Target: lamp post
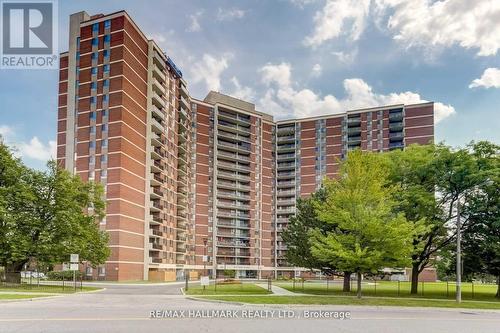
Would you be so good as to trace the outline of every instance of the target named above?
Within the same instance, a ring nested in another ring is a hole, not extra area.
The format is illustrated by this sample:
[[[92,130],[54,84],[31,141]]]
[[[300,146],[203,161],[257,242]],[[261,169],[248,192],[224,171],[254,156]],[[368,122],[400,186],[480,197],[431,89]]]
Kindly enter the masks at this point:
[[[456,301],[457,303],[461,303],[462,298],[461,291],[461,231],[460,208],[460,197],[458,197],[457,204],[457,222],[456,220],[457,228],[457,240],[456,249],[457,253],[456,264]]]

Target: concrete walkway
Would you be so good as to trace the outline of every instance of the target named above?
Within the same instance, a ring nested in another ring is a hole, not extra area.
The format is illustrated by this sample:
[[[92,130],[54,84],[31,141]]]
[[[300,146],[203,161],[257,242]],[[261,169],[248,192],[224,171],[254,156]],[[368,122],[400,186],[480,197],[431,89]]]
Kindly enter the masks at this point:
[[[271,290],[274,296],[275,295],[286,295],[297,296],[297,293],[292,292],[280,287],[273,285],[272,284]],[[258,286],[262,288],[267,290],[268,289],[268,285],[266,284],[255,284]]]

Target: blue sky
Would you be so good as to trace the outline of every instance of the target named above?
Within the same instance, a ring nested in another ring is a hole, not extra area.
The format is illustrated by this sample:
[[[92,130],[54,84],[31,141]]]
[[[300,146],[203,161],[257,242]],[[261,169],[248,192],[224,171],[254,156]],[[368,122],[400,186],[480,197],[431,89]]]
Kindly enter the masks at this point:
[[[100,1],[59,1],[59,50],[66,51],[68,42],[68,18],[71,13],[84,10],[90,14],[107,13],[125,9],[148,36],[155,39],[182,69],[192,95],[202,99],[210,89],[253,101],[260,111],[271,113],[279,119],[341,112],[348,109],[404,102],[436,101],[436,140],[461,147],[471,140],[487,139],[500,143],[500,0],[446,0],[440,1],[408,0],[366,0],[184,1]],[[19,154],[29,166],[42,168],[55,149],[58,74],[56,70],[0,70],[0,132],[8,143],[16,146]]]

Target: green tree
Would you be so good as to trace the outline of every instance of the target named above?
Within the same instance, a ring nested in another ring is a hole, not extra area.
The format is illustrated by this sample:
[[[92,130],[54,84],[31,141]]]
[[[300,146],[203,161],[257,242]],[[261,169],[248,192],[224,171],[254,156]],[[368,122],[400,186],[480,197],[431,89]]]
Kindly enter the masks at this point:
[[[88,261],[93,265],[103,264],[109,256],[108,235],[100,230],[97,221],[104,216],[103,188],[93,182],[83,183],[78,176],[73,176],[58,167],[54,161],[48,163],[47,171],[37,171],[26,168],[18,159],[14,158],[9,148],[0,142],[0,265],[6,268],[7,278],[13,281],[20,281],[19,273],[25,264],[31,261],[45,265],[51,265],[67,261],[70,253],[79,253],[81,261]]]
[[[486,181],[491,174],[492,168],[490,161],[491,155],[480,154],[481,150],[494,150],[494,145],[484,142],[472,143],[465,148],[454,150],[444,145],[411,146],[402,151],[394,151],[386,154],[390,167],[389,177],[393,184],[400,186],[402,190],[395,193],[397,204],[396,209],[405,214],[407,219],[416,225],[424,225],[416,235],[413,241],[412,262],[412,281],[411,292],[415,295],[418,291],[418,276],[427,267],[433,265],[440,252],[450,247],[456,239],[456,228],[452,228],[457,217],[455,208],[459,197],[464,208],[461,212],[461,232],[465,233],[471,226],[469,203],[475,196],[477,187]]]
[[[330,276],[338,273],[337,270],[328,263],[313,256],[311,252],[311,241],[308,232],[316,228],[323,233],[333,229],[332,225],[324,223],[318,219],[315,208],[315,203],[320,203],[325,201],[326,197],[326,192],[324,188],[320,188],[309,197],[297,199],[296,210],[296,215],[290,218],[289,222],[286,228],[282,233],[282,237],[287,246],[286,259],[289,264],[298,267],[302,267],[314,270],[319,270],[323,273]],[[344,284],[343,288],[345,292],[350,291],[350,278],[351,272],[343,272],[344,280]]]
[[[311,253],[317,258],[343,271],[350,271],[357,274],[357,287],[358,297],[361,298],[361,284],[362,274],[369,273],[374,273],[385,267],[403,267],[409,263],[409,256],[412,250],[413,228],[412,224],[407,222],[403,214],[394,214],[395,203],[393,198],[396,187],[388,184],[387,176],[387,168],[380,154],[366,153],[356,150],[351,152],[341,166],[339,178],[334,180],[325,180],[325,186],[327,193],[327,198],[323,203],[319,203],[316,207],[319,220],[334,227],[332,231],[322,232],[318,227],[310,232],[312,239]]]

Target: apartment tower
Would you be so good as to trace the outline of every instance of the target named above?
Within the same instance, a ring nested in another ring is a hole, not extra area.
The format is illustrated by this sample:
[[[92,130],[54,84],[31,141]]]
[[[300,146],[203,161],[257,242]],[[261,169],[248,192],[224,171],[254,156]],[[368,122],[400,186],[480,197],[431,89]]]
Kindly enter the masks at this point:
[[[239,278],[262,278],[270,276],[295,276],[305,273],[304,269],[290,266],[285,258],[287,248],[281,236],[296,208],[296,199],[307,196],[320,187],[323,178],[337,176],[340,161],[353,149],[378,152],[403,148],[414,143],[424,144],[434,141],[434,104],[429,103],[371,108],[312,118],[275,121],[270,114],[274,110],[257,111],[254,104],[212,91],[203,100],[191,99],[181,71],[156,43],[145,36],[125,11],[90,16],[83,11],[70,16],[69,51],[60,55],[57,160],[60,166],[88,181],[100,182],[105,187],[106,217],[97,223],[110,235],[111,256],[106,264],[94,269],[84,263],[81,268],[87,277],[111,280],[181,280],[187,276],[195,278],[202,274],[223,275],[225,270],[234,270]]]
[[[173,279],[180,278],[185,271],[177,266],[191,263],[194,259],[191,189],[191,116],[189,96],[182,74],[169,57],[164,54],[154,41],[147,39],[126,12],[90,16],[83,11],[70,16],[69,51],[61,54],[58,115],[57,158],[59,165],[86,180],[99,182],[104,186],[107,209],[105,218],[99,222],[101,228],[109,233],[112,254],[106,264],[93,271],[89,265],[84,268],[86,275],[114,280]]]

